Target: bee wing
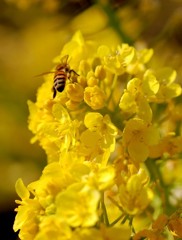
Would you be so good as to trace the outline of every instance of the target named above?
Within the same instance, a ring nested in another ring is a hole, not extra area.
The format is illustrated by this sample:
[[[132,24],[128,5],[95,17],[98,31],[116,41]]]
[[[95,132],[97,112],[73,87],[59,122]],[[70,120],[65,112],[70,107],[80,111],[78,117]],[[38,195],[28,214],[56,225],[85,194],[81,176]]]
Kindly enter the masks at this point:
[[[49,74],[54,73],[56,72],[46,72],[39,74],[34,76],[34,77],[38,77],[43,76]]]
[[[63,64],[67,64],[67,63],[69,56],[70,55],[66,55],[64,56],[60,59],[61,64],[62,63]]]

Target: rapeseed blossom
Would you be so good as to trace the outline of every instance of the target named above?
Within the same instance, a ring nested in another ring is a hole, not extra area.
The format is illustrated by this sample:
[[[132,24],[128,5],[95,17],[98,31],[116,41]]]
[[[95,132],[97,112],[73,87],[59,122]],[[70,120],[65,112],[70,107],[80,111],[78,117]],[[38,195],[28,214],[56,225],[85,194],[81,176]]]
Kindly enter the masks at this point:
[[[163,239],[171,234],[181,238],[181,225],[180,210],[175,211],[173,207],[179,207],[178,203],[170,202],[170,198],[167,193],[171,188],[170,181],[163,178],[162,174],[169,161],[173,163],[180,160],[181,152],[181,126],[179,121],[181,117],[177,112],[172,115],[168,114],[171,107],[175,108],[175,98],[181,95],[181,86],[175,82],[176,72],[170,68],[154,69],[149,65],[154,50],[150,49],[139,50],[127,44],[108,46],[92,41],[86,41],[79,31],[73,37],[63,48],[60,55],[54,59],[57,64],[64,55],[69,55],[69,66],[78,74],[66,80],[66,86],[62,92],[58,92],[54,100],[52,96],[53,76],[50,74],[45,76],[45,81],[39,89],[35,103],[28,101],[30,114],[29,119],[29,128],[34,134],[32,142],[38,141],[47,154],[47,164],[40,178],[26,187],[20,178],[17,182],[16,189],[21,200],[17,200],[18,205],[14,228],[15,232],[20,230],[19,235],[21,240],[69,239],[128,240],[132,237],[136,240],[146,236],[150,239]],[[145,226],[135,224],[135,218],[142,219],[147,219]],[[160,217],[163,211],[167,214],[164,218]],[[161,222],[156,230],[156,221]],[[178,131],[174,128],[177,121]],[[174,127],[168,129],[169,123]],[[173,193],[177,186],[173,186]],[[155,220],[158,215],[160,220]]]

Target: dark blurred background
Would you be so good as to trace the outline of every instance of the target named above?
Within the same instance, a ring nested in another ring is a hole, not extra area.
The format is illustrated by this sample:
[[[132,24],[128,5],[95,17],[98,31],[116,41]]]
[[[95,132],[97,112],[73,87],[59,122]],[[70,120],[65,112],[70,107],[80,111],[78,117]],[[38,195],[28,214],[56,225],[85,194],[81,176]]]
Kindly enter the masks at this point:
[[[0,239],[9,240],[18,239],[12,228],[15,215],[14,208],[16,207],[15,201],[18,197],[15,192],[15,183],[17,179],[21,177],[26,184],[36,180],[40,175],[42,170],[46,163],[46,155],[37,143],[32,145],[29,143],[32,135],[28,128],[27,122],[28,116],[27,99],[35,101],[37,88],[42,84],[43,79],[33,77],[36,75],[48,71],[54,66],[52,61],[60,52],[62,47],[76,30],[81,30],[86,39],[97,40],[101,42],[107,41],[108,32],[119,41],[127,41],[137,47],[150,47],[154,48],[155,52],[153,64],[164,64],[175,68],[178,73],[178,82],[181,83],[182,71],[182,0],[113,0],[107,1],[73,0],[1,0],[0,5],[0,114],[1,118],[0,131],[0,224],[1,228],[0,235]]]

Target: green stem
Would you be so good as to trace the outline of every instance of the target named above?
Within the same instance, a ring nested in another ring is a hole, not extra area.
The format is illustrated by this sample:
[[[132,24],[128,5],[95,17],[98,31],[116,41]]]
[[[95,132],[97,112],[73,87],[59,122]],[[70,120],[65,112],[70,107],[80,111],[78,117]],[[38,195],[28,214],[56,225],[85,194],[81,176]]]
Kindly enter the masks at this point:
[[[133,216],[130,216],[129,219],[129,224],[134,235],[136,233],[133,225]]]
[[[147,159],[145,163],[149,171],[151,178],[151,179],[155,181],[155,180],[159,180],[160,181],[160,185],[163,187],[165,187],[165,185],[162,178],[161,174],[157,166],[156,165],[155,160],[151,159]]]
[[[117,81],[117,75],[115,74],[112,81],[111,92],[109,98],[107,100],[107,106],[112,98],[113,94],[113,93],[115,89]]]
[[[131,45],[133,44],[133,40],[126,35],[122,30],[120,26],[120,21],[116,14],[114,10],[113,10],[111,5],[105,1],[106,2],[99,0],[95,0],[96,4],[97,2],[98,4],[104,11],[108,17],[110,26],[114,27],[113,28],[118,34],[122,41],[122,42],[129,43],[127,44]]]
[[[102,192],[101,195],[101,201],[102,213],[103,211],[102,216],[102,218],[103,222],[107,225],[105,226],[109,226],[109,221],[107,213],[107,211],[104,200],[104,192]]]
[[[112,227],[118,222],[126,215],[124,214],[121,215],[112,222],[109,226]]]
[[[145,163],[145,164],[147,167],[151,178],[154,182],[159,183],[157,186],[158,189],[157,190],[159,195],[164,194],[164,202],[163,200],[164,209],[165,213],[170,214],[172,210],[172,207],[169,201],[169,195],[168,188],[164,182],[158,165],[156,165],[156,160],[151,159],[147,159]]]

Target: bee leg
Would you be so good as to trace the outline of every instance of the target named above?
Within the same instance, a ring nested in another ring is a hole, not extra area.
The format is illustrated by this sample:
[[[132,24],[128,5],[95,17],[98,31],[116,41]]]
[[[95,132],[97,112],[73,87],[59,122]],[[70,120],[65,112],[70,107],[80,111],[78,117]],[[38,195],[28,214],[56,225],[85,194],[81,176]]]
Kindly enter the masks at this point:
[[[72,69],[69,71],[69,74],[68,79],[71,79],[71,82],[76,82],[77,81],[77,77],[80,75],[78,74]]]
[[[72,73],[75,75],[79,76],[79,74],[77,74],[72,68],[69,72],[71,76]]]
[[[52,88],[53,92],[53,100],[56,96],[56,92],[57,93],[56,89],[54,87]]]

